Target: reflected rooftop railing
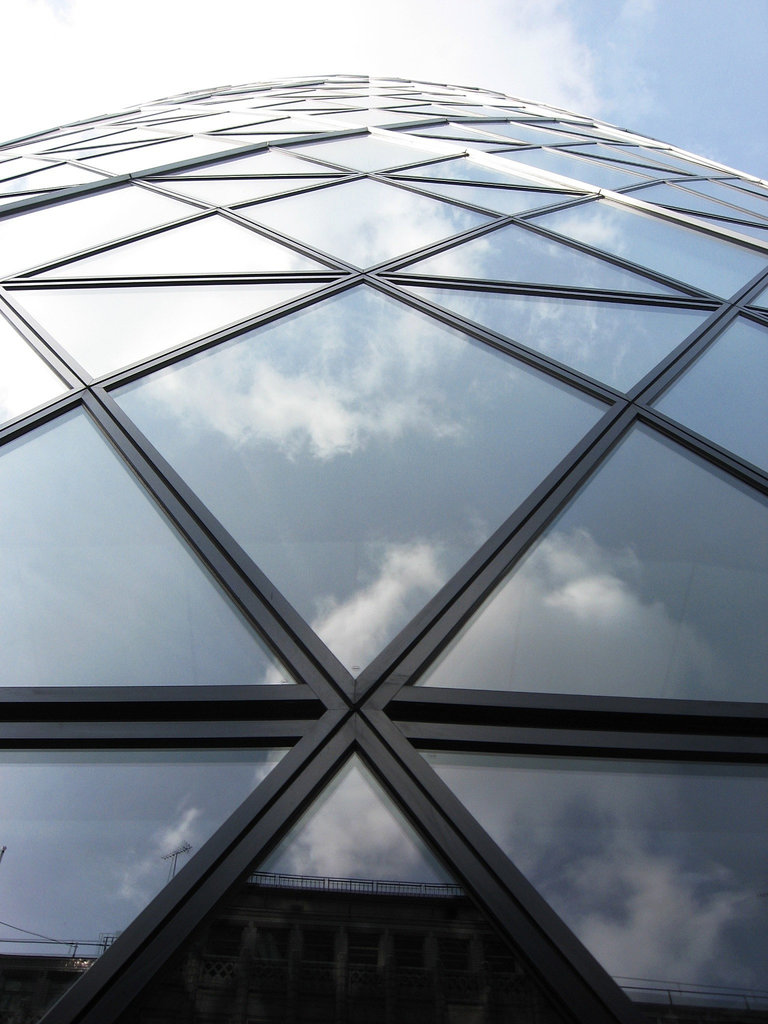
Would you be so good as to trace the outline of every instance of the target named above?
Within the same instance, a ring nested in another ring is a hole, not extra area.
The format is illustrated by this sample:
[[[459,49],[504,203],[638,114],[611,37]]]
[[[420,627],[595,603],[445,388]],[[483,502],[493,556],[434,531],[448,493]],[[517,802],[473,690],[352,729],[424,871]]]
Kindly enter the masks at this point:
[[[295,875],[291,874],[268,872],[254,872],[248,879],[249,883],[263,887],[276,888],[287,888],[315,892],[319,891],[384,896],[428,897],[433,898],[453,898],[465,896],[464,890],[460,886],[453,884],[421,883],[404,881]]]

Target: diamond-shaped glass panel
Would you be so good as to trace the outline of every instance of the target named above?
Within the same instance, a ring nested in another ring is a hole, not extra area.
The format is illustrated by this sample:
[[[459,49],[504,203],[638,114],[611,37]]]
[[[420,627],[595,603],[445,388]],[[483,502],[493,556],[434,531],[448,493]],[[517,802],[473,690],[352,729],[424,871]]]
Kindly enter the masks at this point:
[[[240,208],[239,214],[363,268],[457,234],[487,221],[488,217],[424,196],[367,179],[324,189],[308,194],[262,203],[252,208]]]
[[[438,161],[422,167],[411,168],[401,173],[405,177],[425,177],[441,179],[448,179],[473,183],[490,183],[526,186],[537,185],[536,181],[527,176],[494,168],[487,167],[466,157]]]
[[[228,207],[235,203],[241,203],[292,192],[333,180],[329,178],[317,178],[283,177],[285,178],[225,178],[209,180],[201,179],[193,182],[186,179],[163,180],[162,185],[170,191],[220,207]]]
[[[252,316],[271,307],[288,302],[317,286],[287,283],[255,285],[201,285],[101,288],[26,288],[13,294],[16,304],[25,310],[92,375],[100,376]]]
[[[694,231],[670,220],[634,211],[601,199],[573,209],[542,214],[536,221],[546,228],[688,283],[720,296],[728,296],[735,292],[768,265],[768,255],[718,239],[704,232]]]
[[[71,413],[0,449],[0,485],[4,497],[0,527],[0,643],[3,653],[0,682],[4,686],[225,684],[289,682],[240,614],[126,471],[83,413]]]
[[[516,150],[499,153],[498,156],[586,183],[593,186],[609,189],[619,189],[644,180],[641,174],[597,161],[584,160],[559,150],[536,149],[534,150]]]
[[[373,171],[417,162],[435,155],[434,148],[423,148],[395,143],[385,139],[369,135],[364,137],[317,143],[297,147],[291,151],[298,153],[337,165],[363,171]],[[449,153],[451,148],[444,146],[444,152]]]
[[[664,1001],[688,1020],[739,1019],[750,989],[755,991],[756,1007],[761,1006],[768,924],[764,906],[764,858],[768,830],[763,812],[767,772],[761,767],[493,754],[426,753],[435,770],[631,998],[644,1003]]]
[[[438,288],[408,288],[411,292],[575,368],[612,386],[627,390],[647,373],[666,355],[705,320],[709,312],[671,307],[557,298]]]
[[[118,401],[344,663],[356,672],[397,632],[514,509],[598,419],[604,406],[368,288],[359,288],[161,372],[118,393]]]
[[[61,266],[39,276],[49,278],[211,275],[230,273],[248,274],[280,272],[314,272],[328,270],[325,266],[293,250],[223,216],[214,214],[140,239]]]
[[[657,409],[763,468],[768,470],[768,329],[740,318],[726,330],[662,396],[655,404]]]
[[[436,255],[410,264],[401,269],[402,273],[454,278],[536,283],[631,292],[674,294],[672,289],[601,259],[515,225],[509,225],[448,249]]]
[[[719,700],[766,700],[766,618],[768,614],[768,501],[644,427],[636,427],[423,676],[428,685],[526,691]]]
[[[482,207],[495,212],[511,215],[532,210],[572,198],[573,193],[559,193],[552,191],[542,191],[476,186],[469,185],[426,182],[421,186],[425,191],[451,199]]]

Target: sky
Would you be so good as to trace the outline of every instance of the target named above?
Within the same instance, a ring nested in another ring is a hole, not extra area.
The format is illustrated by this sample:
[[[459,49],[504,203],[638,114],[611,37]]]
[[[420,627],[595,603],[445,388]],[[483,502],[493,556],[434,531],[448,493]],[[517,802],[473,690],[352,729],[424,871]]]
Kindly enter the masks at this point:
[[[246,0],[218,0],[213,11],[178,0],[134,0],[129,6],[97,0],[4,0],[3,21],[7,45],[0,71],[4,100],[0,114],[0,138],[8,139],[185,90],[308,74],[371,73],[482,87],[558,105],[658,138],[752,174],[768,176],[768,131],[763,96],[764,53],[768,37],[768,0],[664,0],[479,0],[472,4],[455,0],[388,0],[387,4],[361,5],[358,0],[305,0],[269,5]]]

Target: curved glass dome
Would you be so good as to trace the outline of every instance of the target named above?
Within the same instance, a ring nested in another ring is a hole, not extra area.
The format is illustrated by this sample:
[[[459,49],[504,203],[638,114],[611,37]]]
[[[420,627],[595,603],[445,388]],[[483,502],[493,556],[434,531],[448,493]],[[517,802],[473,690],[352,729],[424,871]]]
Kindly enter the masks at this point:
[[[0,926],[0,1004],[52,1022],[156,1021],[184,975],[186,1013],[282,1020],[325,965],[346,983],[316,995],[317,1019],[390,1020],[410,992],[422,1020],[510,1020],[513,975],[530,1021],[634,1022],[671,1004],[687,1015],[768,1010],[764,971],[768,632],[768,184],[670,146],[569,112],[478,89],[384,78],[333,75],[187,93],[13,142],[0,150],[0,676],[7,820],[2,870],[9,892]],[[323,889],[349,901],[344,911],[303,904],[315,928],[286,917],[298,896]],[[267,1001],[266,962],[288,995]],[[430,936],[414,922],[429,905]]]

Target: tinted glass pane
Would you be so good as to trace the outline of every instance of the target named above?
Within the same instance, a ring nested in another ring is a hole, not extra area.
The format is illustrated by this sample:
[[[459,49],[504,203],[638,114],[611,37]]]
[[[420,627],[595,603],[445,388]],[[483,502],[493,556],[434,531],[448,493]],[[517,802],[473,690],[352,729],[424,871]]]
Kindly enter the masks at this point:
[[[759,292],[756,298],[751,301],[753,305],[765,308],[768,307],[768,288],[764,288],[761,292]]]
[[[361,180],[307,194],[260,204],[252,208],[242,208],[239,214],[362,267],[370,266],[466,230],[488,220],[484,215],[465,210],[419,195],[370,180]]]
[[[531,191],[515,189],[494,188],[478,186],[429,183],[425,182],[422,187],[427,191],[453,199],[482,207],[496,212],[512,215],[570,199],[573,194],[544,191]]]
[[[640,175],[633,172],[601,164],[595,161],[582,160],[560,151],[536,149],[537,150],[516,150],[498,154],[499,156],[587,183],[603,188],[616,189],[624,187],[642,180]]]
[[[437,255],[408,265],[402,272],[434,276],[539,283],[608,290],[670,294],[672,290],[641,276],[515,225],[510,225],[457,246]]]
[[[688,188],[698,193],[704,194],[721,201],[755,213],[763,217],[768,217],[768,197],[764,198],[750,191],[736,187],[730,187],[726,182],[694,181],[687,184]]]
[[[761,467],[768,469],[768,342],[768,330],[740,318],[721,335],[663,395],[656,403],[656,408]]]
[[[162,186],[174,192],[218,206],[229,206],[234,203],[246,202],[283,193],[287,193],[333,179],[312,177],[314,178],[295,178],[269,179],[269,178],[202,180],[191,182],[184,179],[166,180],[162,181]]]
[[[765,700],[766,639],[764,625],[768,611],[768,502],[643,428],[634,430],[423,677],[429,685],[553,692],[729,700]]]
[[[3,650],[0,684],[15,686],[185,684],[288,682],[247,625],[126,471],[84,414],[74,413],[5,446],[0,455],[0,484],[4,496],[0,528],[0,641]]]
[[[732,208],[716,201],[694,194],[690,191],[672,184],[662,183],[631,193],[632,198],[694,212],[708,213],[722,217],[734,216],[735,212]]]
[[[223,274],[227,273],[308,272],[328,269],[313,260],[221,216],[213,215],[65,265],[41,275],[49,278],[191,275]]]
[[[768,922],[761,897],[765,879],[763,852],[768,838],[764,813],[766,774],[763,768],[665,763],[496,755],[426,754],[433,767],[601,963],[635,999],[644,1000],[655,979],[659,989],[676,989],[665,1001],[676,1004],[692,1001],[694,986],[733,986],[760,989],[764,986],[764,950],[768,941]],[[717,1017],[718,996],[699,991],[700,1005],[712,1007],[713,1019],[730,1019],[725,1010]]]
[[[317,166],[290,155],[287,151],[279,149],[258,153],[251,153],[245,156],[231,157],[184,171],[184,178],[217,175],[272,175],[322,173],[322,169]]]
[[[503,942],[461,889],[435,859],[359,759],[350,760],[268,860],[233,889],[122,1019],[122,1024],[147,1024],[184,1013],[186,1019],[209,1019],[233,1020],[245,1010],[248,1020],[364,1021],[368,1024],[467,1021],[477,1024],[557,1024],[561,1019],[518,953]]]
[[[297,147],[291,151],[356,170],[370,171],[417,162],[435,155],[434,150],[394,143],[371,136],[327,142]],[[450,151],[446,145],[445,152]]]
[[[48,366],[11,326],[4,318],[0,315],[0,421],[9,420],[63,393],[67,386]]]
[[[710,315],[702,311],[547,297],[507,295],[497,293],[431,288],[414,288],[408,290],[429,300],[620,389],[626,390],[644,376],[671,350]]]
[[[119,402],[339,657],[354,671],[370,660],[520,502],[599,417],[603,407],[373,291],[359,288],[154,376],[119,393]]]
[[[564,133],[543,130],[518,122],[507,124],[495,122],[478,122],[465,126],[474,128],[479,132],[487,132],[497,136],[536,146],[543,146],[553,144],[561,144],[576,140],[577,136]]]
[[[605,201],[598,201],[565,211],[543,214],[538,222],[549,229],[663,273],[720,296],[727,296],[736,291],[767,264],[768,258],[752,250],[722,241],[702,232],[697,232],[667,220],[635,212]]]
[[[174,870],[179,872],[215,830],[269,772],[283,751],[230,750],[159,751],[3,753],[0,773],[3,798],[3,850],[4,910],[0,933],[0,995],[7,1018],[35,1022],[163,888]]]
[[[94,376],[99,376],[254,315],[265,309],[287,302],[315,286],[287,284],[265,285],[195,285],[181,287],[93,288],[73,288],[25,289],[14,294],[14,299]]]
[[[127,187],[100,193],[0,220],[0,273],[5,274],[40,265],[71,253],[89,248],[157,225],[186,217],[194,211],[190,206],[137,187]]]

